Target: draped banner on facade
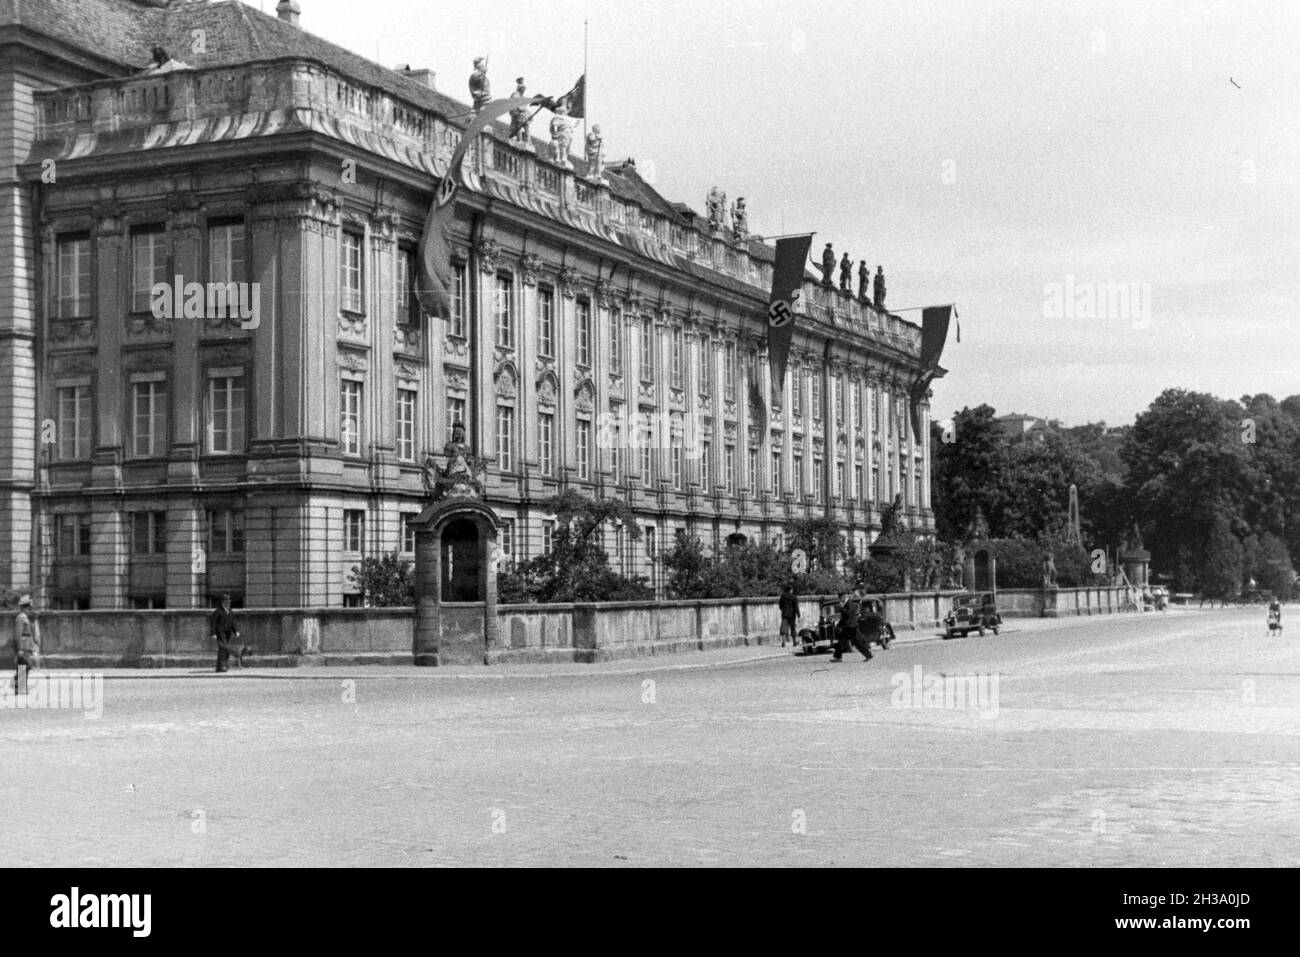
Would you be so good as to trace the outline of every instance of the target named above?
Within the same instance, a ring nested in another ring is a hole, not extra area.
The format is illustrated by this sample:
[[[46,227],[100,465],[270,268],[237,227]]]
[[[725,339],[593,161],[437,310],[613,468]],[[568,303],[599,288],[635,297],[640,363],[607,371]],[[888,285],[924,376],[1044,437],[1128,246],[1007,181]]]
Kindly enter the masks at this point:
[[[772,373],[773,389],[779,393],[783,388],[788,356],[794,325],[794,302],[800,292],[813,234],[781,238],[776,242],[773,281],[767,316],[769,361]]]
[[[922,315],[922,338],[921,361],[922,372],[909,389],[910,411],[913,434],[918,443],[929,439],[921,434],[921,405],[937,371],[939,360],[945,347],[950,321],[956,314],[955,305],[948,305],[924,308]]]
[[[415,293],[422,308],[429,315],[447,319],[451,318],[452,268],[448,235],[454,212],[454,200],[461,184],[461,171],[466,154],[479,135],[492,121],[514,109],[554,105],[553,101],[543,96],[498,99],[485,104],[462,135],[427,215],[419,250],[419,267],[415,285]]]

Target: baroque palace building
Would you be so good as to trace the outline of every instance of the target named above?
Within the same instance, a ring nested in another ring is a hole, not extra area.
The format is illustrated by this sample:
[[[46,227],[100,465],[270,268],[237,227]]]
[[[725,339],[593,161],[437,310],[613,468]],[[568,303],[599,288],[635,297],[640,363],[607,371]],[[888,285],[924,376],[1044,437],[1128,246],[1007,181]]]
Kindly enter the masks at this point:
[[[0,308],[0,582],[55,608],[201,607],[226,590],[247,607],[356,604],[348,573],[362,556],[415,549],[408,521],[425,505],[422,465],[462,419],[475,453],[488,459],[484,497],[502,518],[502,551],[517,561],[545,550],[555,525],[540,503],[564,489],[628,501],[646,533],[639,543],[617,528],[604,540],[616,569],[663,579],[654,555],[682,528],[716,546],[737,529],[758,540],[777,540],[790,518],[832,515],[859,550],[878,532],[881,507],[902,495],[904,525],[930,534],[929,443],[911,434],[906,389],[920,372],[920,327],[812,280],[804,281],[785,388],[773,390],[765,345],[773,247],[725,230],[657,193],[628,159],[591,178],[585,162],[551,163],[548,146],[510,142],[502,125],[475,143],[456,210],[454,315],[448,322],[423,316],[411,291],[421,227],[470,108],[434,90],[430,72],[387,69],[303,31],[296,3],[281,1],[276,17],[240,3],[144,0],[11,0],[0,8],[3,161]],[[159,310],[153,285],[177,281],[249,289],[252,319],[210,308]],[[174,61],[148,70],[155,47]]]

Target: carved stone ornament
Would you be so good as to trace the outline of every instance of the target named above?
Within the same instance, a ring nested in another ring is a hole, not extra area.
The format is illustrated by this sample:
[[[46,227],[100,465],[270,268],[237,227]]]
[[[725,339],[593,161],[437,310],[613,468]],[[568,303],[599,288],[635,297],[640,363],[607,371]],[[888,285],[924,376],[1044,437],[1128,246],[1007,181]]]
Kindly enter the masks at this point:
[[[480,269],[484,274],[493,274],[497,271],[500,261],[501,253],[498,244],[493,239],[479,239],[474,246],[474,251],[479,263]]]
[[[558,387],[553,375],[544,375],[537,383],[537,401],[539,405],[554,407],[558,400]]]
[[[397,325],[394,330],[395,348],[401,352],[418,353],[421,347],[421,331],[413,325]]]
[[[340,316],[338,323],[338,331],[343,334],[355,337],[364,337],[366,333],[366,316],[358,315],[344,314]]]
[[[592,411],[594,407],[594,393],[589,382],[584,382],[580,384],[575,393],[575,407],[580,412],[588,413]]]
[[[463,392],[468,390],[468,375],[467,371],[453,368],[445,368],[445,378],[447,389]]]
[[[128,337],[171,337],[173,333],[173,320],[165,318],[157,318],[151,313],[139,316],[133,316],[128,319],[127,326]]]
[[[606,279],[598,279],[594,285],[594,295],[599,306],[606,309],[610,306],[612,298],[612,283]]]
[[[359,372],[365,371],[368,367],[368,357],[364,354],[358,351],[351,349],[341,349],[338,350],[338,364],[342,367],[352,371]]]
[[[496,375],[496,396],[503,398],[514,398],[517,394],[517,384],[516,375],[511,365],[507,364],[502,366]]]
[[[93,372],[95,368],[95,359],[93,354],[85,353],[55,356],[53,360],[53,370],[55,375],[87,374]]]
[[[95,321],[91,319],[74,319],[70,320],[50,320],[50,333],[53,340],[62,343],[72,343],[80,341],[89,341],[93,339],[95,334]]]
[[[540,277],[542,266],[542,259],[537,255],[529,252],[520,261],[520,271],[523,282],[528,285],[536,285]]]
[[[452,337],[444,338],[444,354],[447,356],[467,360],[468,356],[468,348],[466,342],[462,339]]]
[[[582,283],[581,276],[575,268],[566,266],[560,269],[558,279],[564,297],[570,299],[575,298],[580,289]]]
[[[126,369],[136,371],[153,371],[165,369],[169,367],[171,360],[169,352],[162,349],[153,349],[149,350],[132,350],[123,352],[123,364]]]
[[[395,373],[398,378],[410,381],[415,381],[419,379],[420,370],[418,366],[408,362],[401,362],[396,364]]]

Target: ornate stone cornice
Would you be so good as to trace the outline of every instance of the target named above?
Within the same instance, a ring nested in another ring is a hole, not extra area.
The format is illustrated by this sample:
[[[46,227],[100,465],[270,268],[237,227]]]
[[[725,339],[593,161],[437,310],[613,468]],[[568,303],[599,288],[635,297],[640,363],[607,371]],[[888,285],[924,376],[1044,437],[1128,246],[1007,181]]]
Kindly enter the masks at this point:
[[[573,267],[565,266],[560,269],[558,275],[558,282],[563,296],[568,299],[575,299],[582,287],[583,281],[579,272]]]
[[[479,239],[474,244],[473,250],[481,271],[485,274],[495,274],[500,264],[501,250],[495,240],[489,239]]]
[[[536,285],[540,278],[542,267],[542,260],[537,254],[529,253],[520,258],[519,271],[523,282],[527,285]]]

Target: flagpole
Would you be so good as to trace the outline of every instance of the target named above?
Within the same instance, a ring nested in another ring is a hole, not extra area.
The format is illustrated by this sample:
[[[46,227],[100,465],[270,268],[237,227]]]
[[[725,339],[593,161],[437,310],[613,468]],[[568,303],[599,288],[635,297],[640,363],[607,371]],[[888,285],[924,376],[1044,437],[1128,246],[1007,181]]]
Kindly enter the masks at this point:
[[[585,144],[588,133],[588,116],[590,111],[586,107],[586,91],[589,86],[588,69],[588,20],[584,16],[584,65],[583,69],[584,83],[584,99],[583,122],[584,126],[583,131]]]

